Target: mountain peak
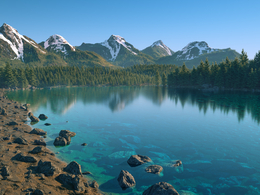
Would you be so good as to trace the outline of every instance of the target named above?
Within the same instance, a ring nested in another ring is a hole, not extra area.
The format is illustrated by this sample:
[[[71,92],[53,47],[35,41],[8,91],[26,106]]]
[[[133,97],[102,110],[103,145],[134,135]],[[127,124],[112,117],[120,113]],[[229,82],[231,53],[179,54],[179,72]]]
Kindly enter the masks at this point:
[[[164,45],[162,41],[160,40],[159,40],[155,42],[150,46],[152,47],[157,46]]]
[[[177,57],[178,60],[190,60],[195,58],[205,53],[210,53],[218,50],[219,49],[214,49],[210,47],[209,46],[205,41],[195,41],[190,43],[186,46],[180,51],[179,50],[179,55]]]
[[[44,42],[44,48],[46,49],[50,47],[50,48],[55,50],[56,51],[60,51],[66,54],[69,46],[70,50],[75,51],[75,47],[74,47],[70,44],[68,42],[65,38],[60,35],[56,34],[55,34],[51,36]],[[67,48],[66,46],[67,44]]]
[[[45,53],[45,52],[41,50],[35,42],[22,35],[18,33],[18,31],[11,26],[5,23],[0,27],[0,38],[8,44],[16,56],[17,59],[23,59],[23,57],[24,43],[29,44],[38,49],[40,52]]]

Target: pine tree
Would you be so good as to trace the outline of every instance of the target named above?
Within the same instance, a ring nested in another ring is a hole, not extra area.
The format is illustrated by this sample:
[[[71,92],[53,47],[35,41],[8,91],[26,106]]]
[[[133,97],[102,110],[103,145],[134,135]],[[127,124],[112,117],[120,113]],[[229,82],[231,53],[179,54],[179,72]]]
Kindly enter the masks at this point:
[[[164,87],[167,85],[167,77],[165,73],[163,73],[162,79],[162,83]]]
[[[156,72],[155,78],[155,82],[157,86],[159,86],[161,82],[161,77],[158,70]]]
[[[4,85],[7,87],[15,87],[16,79],[13,74],[12,68],[10,64],[7,62],[4,70]]]
[[[26,88],[28,85],[28,81],[26,77],[24,69],[21,69],[20,72],[20,74],[18,78],[19,83],[19,87],[24,88]]]

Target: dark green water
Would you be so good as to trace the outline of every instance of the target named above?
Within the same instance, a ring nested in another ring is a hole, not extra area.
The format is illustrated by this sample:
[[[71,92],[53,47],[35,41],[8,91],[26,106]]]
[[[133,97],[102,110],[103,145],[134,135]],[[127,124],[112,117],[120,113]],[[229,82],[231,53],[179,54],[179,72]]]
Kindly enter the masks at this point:
[[[260,117],[260,96],[256,93],[228,92],[211,93],[198,91],[166,89],[154,87],[95,87],[79,88],[61,88],[30,91],[18,91],[7,94],[9,98],[25,103],[31,104],[31,111],[37,116],[42,113],[46,114],[49,118],[45,121],[41,121],[33,126],[48,131],[47,145],[52,150],[60,153],[56,155],[64,161],[69,162],[74,160],[81,164],[83,171],[89,171],[93,174],[89,178],[98,181],[101,190],[110,194],[140,194],[152,184],[162,181],[172,184],[181,195],[195,194],[206,195],[214,194],[221,195],[249,195],[260,194],[260,159],[259,155],[260,143],[259,127]],[[69,146],[56,148],[52,144],[61,129],[67,129],[77,133]],[[137,183],[135,187],[124,191],[120,187],[116,179],[122,169],[128,171],[134,176]],[[153,161],[137,167],[130,167],[126,161],[133,154],[148,155]],[[145,168],[152,164],[157,164],[162,166],[164,170],[160,175],[155,175],[145,172]],[[184,164],[177,168],[172,166],[176,160],[181,160]],[[81,146],[83,142],[89,144],[85,147]],[[43,126],[47,121],[51,126]]]

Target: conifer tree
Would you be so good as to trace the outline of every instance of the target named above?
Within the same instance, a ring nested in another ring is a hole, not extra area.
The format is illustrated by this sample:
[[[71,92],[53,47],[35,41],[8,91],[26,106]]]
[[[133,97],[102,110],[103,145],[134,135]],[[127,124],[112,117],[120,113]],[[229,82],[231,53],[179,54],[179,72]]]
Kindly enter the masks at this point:
[[[167,85],[167,77],[165,73],[163,73],[162,79],[162,83],[164,87]]]
[[[161,82],[161,77],[158,70],[156,72],[155,81],[157,86],[159,86]]]
[[[7,87],[14,87],[16,82],[16,80],[13,74],[12,68],[10,64],[7,62],[4,70],[4,85]]]

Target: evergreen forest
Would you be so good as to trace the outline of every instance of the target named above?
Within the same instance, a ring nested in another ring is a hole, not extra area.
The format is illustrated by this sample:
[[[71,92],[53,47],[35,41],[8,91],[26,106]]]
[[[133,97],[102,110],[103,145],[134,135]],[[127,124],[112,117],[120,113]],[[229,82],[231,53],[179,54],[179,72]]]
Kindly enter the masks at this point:
[[[117,86],[124,85],[128,86],[139,85],[159,85],[182,88],[190,87],[194,88],[209,87],[217,87],[225,89],[260,89],[260,52],[258,52],[253,60],[249,60],[246,52],[242,51],[241,56],[232,61],[226,58],[226,60],[219,63],[209,64],[208,58],[196,67],[194,65],[192,69],[188,69],[184,62],[182,66],[170,65],[136,65],[121,69],[112,69],[107,67],[61,66],[50,66],[38,67],[14,68],[7,62],[4,68],[0,68],[0,87],[7,88],[27,88],[28,86],[39,87],[64,86]]]

